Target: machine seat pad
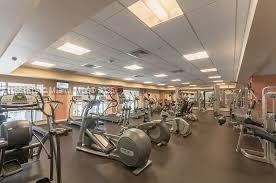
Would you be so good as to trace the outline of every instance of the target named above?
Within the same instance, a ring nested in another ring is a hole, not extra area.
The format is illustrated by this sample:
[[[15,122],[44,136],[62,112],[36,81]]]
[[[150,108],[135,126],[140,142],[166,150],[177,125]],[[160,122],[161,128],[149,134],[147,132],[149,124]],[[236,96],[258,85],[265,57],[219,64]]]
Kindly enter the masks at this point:
[[[275,132],[271,133],[268,132],[262,128],[258,127],[252,125],[251,127],[250,125],[250,129],[253,131],[254,135],[255,136],[256,136],[269,141],[275,144],[276,144],[276,134]]]
[[[247,117],[244,121],[245,124],[250,125],[251,125],[262,128],[264,127],[263,124],[260,123],[252,120],[253,119],[248,118]]]

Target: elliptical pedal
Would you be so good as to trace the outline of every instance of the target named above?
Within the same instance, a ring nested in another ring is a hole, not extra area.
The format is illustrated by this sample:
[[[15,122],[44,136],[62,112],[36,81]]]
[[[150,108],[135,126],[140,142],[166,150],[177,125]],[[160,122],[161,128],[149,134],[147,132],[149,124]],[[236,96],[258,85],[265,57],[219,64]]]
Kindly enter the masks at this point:
[[[38,183],[51,183],[50,179],[48,178],[43,178],[37,181],[35,182]]]
[[[134,169],[132,172],[133,174],[137,176],[138,175],[144,170],[152,164],[152,161],[150,160],[148,160],[146,164],[142,167]]]
[[[3,168],[3,177],[7,177],[11,175],[15,174],[23,170],[22,166],[21,165],[18,160],[14,159],[15,160],[11,160],[4,163]]]

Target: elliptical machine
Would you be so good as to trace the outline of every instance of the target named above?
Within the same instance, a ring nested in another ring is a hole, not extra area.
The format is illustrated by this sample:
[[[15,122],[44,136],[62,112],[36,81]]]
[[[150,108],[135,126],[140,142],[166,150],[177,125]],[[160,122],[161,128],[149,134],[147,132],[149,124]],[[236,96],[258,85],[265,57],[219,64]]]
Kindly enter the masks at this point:
[[[124,117],[122,123],[122,127],[121,132],[131,128],[137,128],[143,130],[149,137],[151,141],[159,146],[168,144],[168,143],[170,139],[170,132],[168,128],[165,124],[161,123],[160,120],[155,120],[147,122],[145,122],[141,124],[133,126],[130,126],[130,121],[129,123],[131,107],[130,104],[131,100],[127,99],[123,93],[120,96],[121,100],[123,101],[122,112],[122,113]]]
[[[57,183],[61,183],[61,169],[60,146],[60,136],[63,136],[65,133],[65,129],[61,128],[53,128],[52,123],[54,120],[54,107],[50,105],[51,114],[46,113],[44,109],[44,101],[40,92],[33,90],[32,89],[31,94],[16,93],[18,94],[7,94],[0,97],[0,113],[6,113],[4,112],[24,110],[30,111],[34,110],[41,111],[45,115],[47,119],[48,129],[48,133],[40,139],[33,129],[31,121],[24,120],[20,120],[8,121],[2,119],[2,123],[0,126],[0,177],[4,178],[15,174],[23,170],[22,165],[32,161],[29,160],[39,160],[42,149],[43,149],[47,155],[50,162],[50,174],[49,178],[44,178],[37,181],[37,183],[45,183],[49,182],[53,180],[54,166],[54,161],[56,166]],[[50,146],[48,150],[44,145],[47,139],[49,138]],[[33,136],[38,142],[32,142]]]
[[[192,130],[191,126],[187,121],[182,118],[178,117],[172,117],[168,112],[165,106],[161,113],[161,122],[169,126],[170,128],[170,132],[181,135],[184,137],[186,137],[192,134]]]
[[[82,125],[80,130],[80,134],[76,149],[82,151],[92,154],[102,156],[108,158],[117,160],[121,162],[125,165],[134,169],[132,172],[136,175],[140,173],[152,163],[149,158],[151,151],[151,145],[149,137],[142,130],[133,128],[131,129],[125,130],[122,134],[118,135],[109,134],[100,129],[97,129],[97,124],[100,118],[99,109],[100,101],[98,97],[98,90],[96,87],[94,94],[94,100],[89,101],[83,109],[82,114]],[[94,110],[97,112],[92,113],[90,112]]]

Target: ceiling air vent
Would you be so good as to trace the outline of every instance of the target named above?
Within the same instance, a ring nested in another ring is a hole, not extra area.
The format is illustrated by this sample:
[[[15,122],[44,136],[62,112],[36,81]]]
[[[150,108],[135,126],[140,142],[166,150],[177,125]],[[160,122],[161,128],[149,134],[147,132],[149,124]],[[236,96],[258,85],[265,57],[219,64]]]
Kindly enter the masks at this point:
[[[90,64],[86,64],[82,65],[83,67],[92,68],[97,68],[101,67],[96,65]]]
[[[180,69],[171,71],[169,72],[173,73],[183,73],[185,71],[183,69]]]
[[[63,72],[72,73],[76,73],[76,71],[73,71],[64,69],[56,68],[55,68],[50,69],[57,72]]]
[[[132,77],[138,78],[145,77],[142,75],[135,75]]]
[[[149,51],[143,49],[140,49],[133,51],[127,54],[138,58],[141,58],[151,54]]]

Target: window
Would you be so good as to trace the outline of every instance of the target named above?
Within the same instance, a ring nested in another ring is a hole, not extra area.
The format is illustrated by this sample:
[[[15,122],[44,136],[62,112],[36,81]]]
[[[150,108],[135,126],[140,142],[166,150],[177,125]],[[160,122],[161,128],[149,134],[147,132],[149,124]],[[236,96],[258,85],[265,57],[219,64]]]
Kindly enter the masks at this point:
[[[89,88],[90,87],[73,87],[73,96],[81,96],[81,97],[84,101],[85,99],[87,100],[92,99],[90,98],[94,96],[90,96],[88,92]],[[71,115],[74,116],[81,116],[83,108],[85,104],[84,102],[79,102],[73,105],[72,106]],[[107,105],[106,102],[101,102],[99,108],[99,113],[103,113]],[[91,110],[92,113],[96,113],[96,107],[93,107]]]
[[[123,90],[123,92],[126,98],[131,100],[130,104],[131,110],[132,111],[134,110],[135,106],[134,100],[136,96],[137,97],[139,98],[139,91],[137,90]]]
[[[73,103],[71,112],[72,114],[70,115],[75,116],[81,116],[82,110],[84,106],[84,103],[82,102],[78,102],[74,104]],[[84,95],[85,95],[84,90],[85,92],[85,87],[73,87],[73,96],[81,96],[83,100],[85,98]]]
[[[0,82],[0,96],[4,94],[5,92],[6,87],[7,89],[7,83],[3,82]]]

